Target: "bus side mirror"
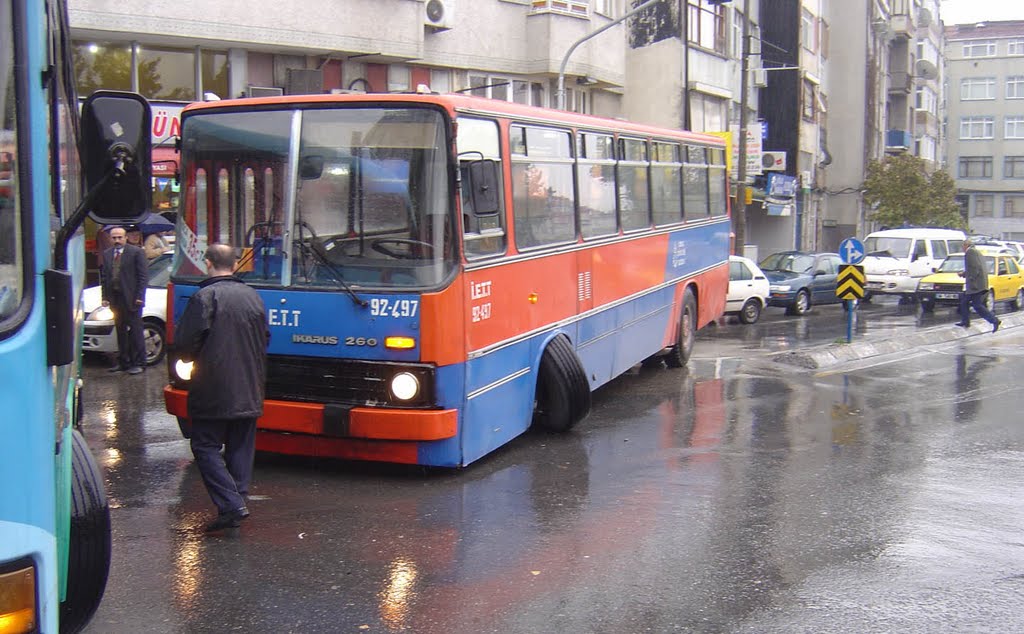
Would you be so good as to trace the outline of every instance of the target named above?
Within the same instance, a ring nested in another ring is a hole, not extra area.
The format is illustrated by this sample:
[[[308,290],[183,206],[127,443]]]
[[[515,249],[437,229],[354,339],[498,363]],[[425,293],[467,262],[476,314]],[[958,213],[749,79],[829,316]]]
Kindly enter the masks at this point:
[[[136,221],[150,211],[152,191],[151,164],[151,109],[145,98],[135,93],[115,91],[96,91],[85,100],[81,111],[82,133],[81,160],[89,193],[95,192],[88,207],[91,219],[100,224],[130,223]]]
[[[473,213],[477,216],[485,216],[497,214],[500,210],[498,165],[496,161],[489,159],[474,161],[468,165],[468,182],[464,184],[469,190],[470,198],[472,202]]]

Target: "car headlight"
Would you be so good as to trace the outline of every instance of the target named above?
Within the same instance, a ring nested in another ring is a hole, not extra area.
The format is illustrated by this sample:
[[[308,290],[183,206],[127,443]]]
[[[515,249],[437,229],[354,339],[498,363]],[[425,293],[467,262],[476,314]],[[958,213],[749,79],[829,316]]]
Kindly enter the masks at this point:
[[[886,275],[897,276],[905,276],[909,275],[909,271],[905,269],[895,269],[887,271]]]
[[[176,376],[183,381],[190,381],[192,375],[194,366],[194,362],[178,359],[174,365],[174,371]]]
[[[101,306],[89,314],[86,319],[88,321],[113,321],[115,318],[113,310],[108,306]]]
[[[395,398],[402,401],[409,401],[415,398],[419,394],[420,388],[420,381],[416,376],[408,372],[401,372],[392,377],[390,385],[391,391]]]
[[[770,291],[787,291],[791,290],[791,285],[770,285]]]
[[[925,290],[929,291],[934,290],[934,283],[930,282],[920,282],[917,290]]]

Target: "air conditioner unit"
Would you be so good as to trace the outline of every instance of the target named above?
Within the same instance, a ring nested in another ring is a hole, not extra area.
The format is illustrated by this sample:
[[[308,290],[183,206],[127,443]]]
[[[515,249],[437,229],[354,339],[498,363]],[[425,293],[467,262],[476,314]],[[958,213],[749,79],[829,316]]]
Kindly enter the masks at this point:
[[[786,163],[786,151],[763,151],[761,162],[763,171],[785,171],[787,166]]]
[[[424,4],[424,25],[433,31],[441,31],[450,29],[453,25],[453,0],[427,0]]]
[[[323,93],[322,82],[322,71],[315,69],[300,69],[290,68],[286,70],[286,81],[285,94],[292,95],[319,94]]]
[[[279,96],[283,95],[283,89],[278,87],[250,86],[245,90],[248,97],[266,97]]]
[[[752,82],[755,87],[767,87],[767,70],[760,68],[752,69]]]

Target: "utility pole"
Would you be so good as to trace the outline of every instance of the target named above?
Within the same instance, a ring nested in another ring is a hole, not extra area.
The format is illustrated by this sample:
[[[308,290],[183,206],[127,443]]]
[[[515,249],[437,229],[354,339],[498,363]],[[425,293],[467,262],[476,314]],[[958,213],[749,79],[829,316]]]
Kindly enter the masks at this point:
[[[558,77],[557,92],[557,108],[560,110],[565,110],[565,71],[570,56],[581,44],[615,26],[650,6],[664,0],[648,0],[640,5],[602,27],[584,36],[573,43],[567,51],[562,60]],[[684,39],[686,35],[684,32]]]
[[[741,70],[739,137],[736,141],[738,144],[737,187],[736,204],[732,214],[734,229],[734,254],[743,256],[746,237],[747,153],[747,108],[749,96],[748,80],[750,48],[750,0],[744,0],[742,39]]]

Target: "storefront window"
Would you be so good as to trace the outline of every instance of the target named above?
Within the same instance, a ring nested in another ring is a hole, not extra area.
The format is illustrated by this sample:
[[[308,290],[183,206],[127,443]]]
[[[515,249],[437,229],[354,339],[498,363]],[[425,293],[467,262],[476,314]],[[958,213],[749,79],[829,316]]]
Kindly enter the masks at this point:
[[[194,53],[190,51],[144,47],[138,49],[138,92],[148,99],[157,99],[187,101],[195,99],[195,74]]]
[[[232,97],[229,93],[228,70],[228,58],[227,53],[220,51],[208,51],[204,50],[201,54],[202,66],[202,86],[204,92],[211,92],[222,98]]]
[[[132,59],[131,47],[130,43],[109,43],[87,42],[77,44],[72,48],[77,89],[80,95],[86,96],[100,89],[132,91],[131,67]]]

